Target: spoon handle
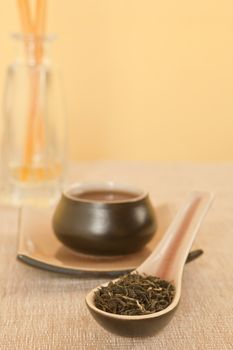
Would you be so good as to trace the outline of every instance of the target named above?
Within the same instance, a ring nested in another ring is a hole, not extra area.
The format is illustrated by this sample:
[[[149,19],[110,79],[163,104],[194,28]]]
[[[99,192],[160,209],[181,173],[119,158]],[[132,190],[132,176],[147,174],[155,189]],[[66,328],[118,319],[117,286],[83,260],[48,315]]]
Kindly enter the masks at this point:
[[[176,216],[160,242],[152,253],[137,270],[140,273],[151,274],[169,280],[176,280],[181,278],[185,262],[191,247],[202,222],[209,209],[213,199],[213,194],[208,192],[204,192],[192,191],[182,207],[178,212]]]

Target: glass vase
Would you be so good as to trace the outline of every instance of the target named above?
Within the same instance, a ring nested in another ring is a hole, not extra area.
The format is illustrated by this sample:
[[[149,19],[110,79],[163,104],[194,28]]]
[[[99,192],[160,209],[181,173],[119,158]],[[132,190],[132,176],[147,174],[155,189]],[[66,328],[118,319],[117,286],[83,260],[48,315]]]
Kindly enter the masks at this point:
[[[64,104],[64,99],[59,71],[48,58],[46,48],[53,42],[53,37],[40,38],[32,36],[26,37],[19,35],[14,35],[14,39],[18,42],[20,53],[12,64],[8,67],[3,102],[3,124],[1,158],[2,163],[1,170],[1,200],[17,205],[28,204],[53,204],[59,196],[64,176],[66,153],[66,126]]]

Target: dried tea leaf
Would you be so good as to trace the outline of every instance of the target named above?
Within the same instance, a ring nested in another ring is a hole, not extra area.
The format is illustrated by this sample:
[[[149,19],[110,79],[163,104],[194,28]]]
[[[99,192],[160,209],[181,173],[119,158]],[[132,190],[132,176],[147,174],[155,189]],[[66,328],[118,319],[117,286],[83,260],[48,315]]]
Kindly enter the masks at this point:
[[[128,274],[122,277],[115,282],[111,282],[105,287],[101,287],[95,292],[94,301],[96,307],[104,311],[111,313],[123,315],[141,315],[148,314],[160,311],[168,307],[171,303],[175,294],[175,287],[169,282],[153,276],[141,275],[137,273],[131,273],[133,274]]]

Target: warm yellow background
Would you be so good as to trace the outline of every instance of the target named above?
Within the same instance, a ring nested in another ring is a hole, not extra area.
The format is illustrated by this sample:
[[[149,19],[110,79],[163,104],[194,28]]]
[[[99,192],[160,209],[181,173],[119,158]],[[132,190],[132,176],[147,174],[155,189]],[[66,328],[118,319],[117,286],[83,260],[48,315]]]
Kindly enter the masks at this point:
[[[69,124],[70,156],[74,159],[143,159],[166,160],[233,160],[233,0],[198,0],[194,1],[180,0],[49,0],[49,31],[57,32],[61,38],[54,45],[53,56],[60,65],[64,74],[66,87]],[[6,66],[14,56],[14,48],[7,33],[19,30],[19,25],[16,0],[2,1],[0,3],[0,93],[2,97],[3,80]]]

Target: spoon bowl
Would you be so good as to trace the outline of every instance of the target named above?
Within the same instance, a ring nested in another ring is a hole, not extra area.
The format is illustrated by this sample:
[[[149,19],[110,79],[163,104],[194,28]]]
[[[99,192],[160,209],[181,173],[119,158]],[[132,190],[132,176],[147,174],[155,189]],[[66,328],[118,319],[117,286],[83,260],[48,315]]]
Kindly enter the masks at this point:
[[[130,316],[108,313],[97,308],[94,303],[94,297],[95,293],[100,287],[93,289],[86,297],[86,304],[91,314],[98,323],[107,330],[113,333],[123,336],[153,336],[165,326],[171,319],[175,312],[180,300],[182,283],[183,268],[193,242],[204,218],[208,211],[213,200],[213,194],[206,192],[199,192],[195,191],[191,192],[184,205],[178,213],[162,239],[148,258],[135,270],[130,273],[136,273],[155,276],[171,282],[175,287],[175,295],[173,300],[168,307],[158,312],[144,315]],[[107,282],[101,286],[108,286]],[[113,282],[117,281],[116,278]]]

